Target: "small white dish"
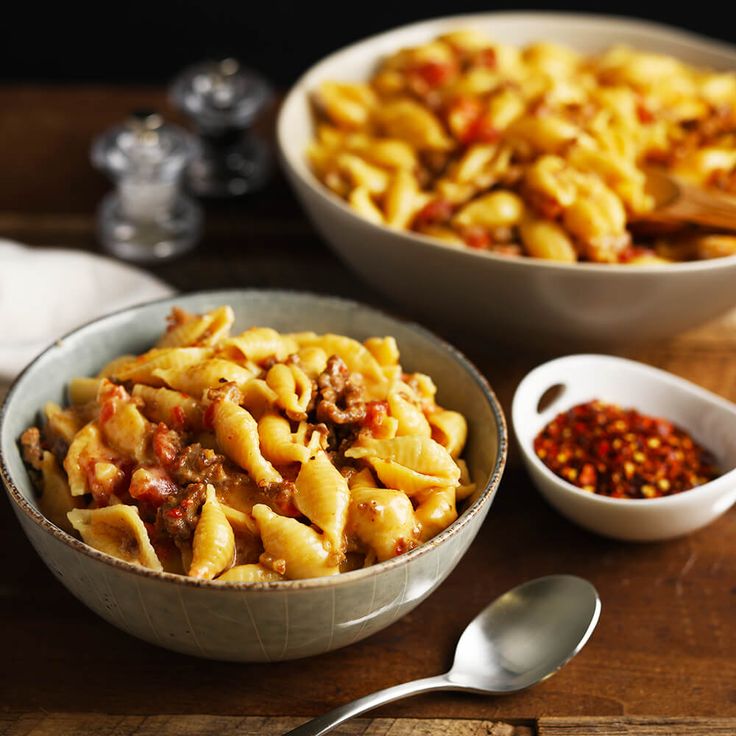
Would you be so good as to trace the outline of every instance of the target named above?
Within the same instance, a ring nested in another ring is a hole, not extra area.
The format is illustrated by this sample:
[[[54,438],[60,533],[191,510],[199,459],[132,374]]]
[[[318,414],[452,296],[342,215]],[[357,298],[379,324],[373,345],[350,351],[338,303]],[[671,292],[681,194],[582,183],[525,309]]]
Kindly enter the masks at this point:
[[[550,361],[532,370],[517,387],[512,404],[512,423],[525,465],[534,483],[548,502],[567,518],[592,531],[608,537],[629,541],[657,541],[684,535],[705,526],[729,509],[736,501],[736,405],[685,380],[658,369],[634,361],[603,355],[573,355]],[[634,408],[642,413],[668,419],[687,431],[699,443],[715,455],[718,468],[723,474],[709,483],[675,495],[651,499],[615,499],[583,491],[554,474],[534,453],[534,438],[553,417],[577,405],[594,399]],[[540,410],[540,401],[553,387],[559,387],[554,398]]]

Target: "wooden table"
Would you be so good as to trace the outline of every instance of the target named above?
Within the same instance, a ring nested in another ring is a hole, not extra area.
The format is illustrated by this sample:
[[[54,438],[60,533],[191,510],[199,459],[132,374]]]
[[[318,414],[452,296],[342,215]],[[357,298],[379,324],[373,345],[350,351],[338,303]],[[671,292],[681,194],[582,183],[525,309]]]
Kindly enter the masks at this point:
[[[662,544],[625,544],[596,537],[567,522],[541,500],[512,450],[500,493],[475,543],[447,581],[424,604],[389,628],[349,648],[307,660],[275,664],[236,665],[197,660],[158,649],[117,631],[80,604],[53,578],[31,548],[5,501],[0,502],[0,630],[4,639],[0,672],[0,734],[109,733],[121,734],[274,733],[353,698],[399,682],[436,673],[448,666],[456,639],[466,623],[493,597],[522,581],[549,573],[573,573],[592,580],[602,596],[603,612],[598,628],[584,651],[554,678],[524,693],[496,698],[435,693],[386,706],[371,717],[344,726],[344,734],[607,734],[736,733],[736,512],[732,510],[707,528],[688,537]],[[93,212],[108,184],[88,164],[90,139],[133,109],[148,106],[166,110],[161,90],[141,88],[0,87],[0,235],[33,244],[96,249]],[[206,236],[198,250],[180,260],[151,269],[181,291],[233,286],[297,288],[358,298],[401,313],[349,273],[314,233],[282,179],[277,177],[265,191],[236,203],[207,206]],[[733,317],[668,342],[635,347],[620,353],[669,370],[736,401],[736,322]],[[448,331],[444,333],[485,371],[507,411],[514,388],[525,372],[550,355],[527,352]]]

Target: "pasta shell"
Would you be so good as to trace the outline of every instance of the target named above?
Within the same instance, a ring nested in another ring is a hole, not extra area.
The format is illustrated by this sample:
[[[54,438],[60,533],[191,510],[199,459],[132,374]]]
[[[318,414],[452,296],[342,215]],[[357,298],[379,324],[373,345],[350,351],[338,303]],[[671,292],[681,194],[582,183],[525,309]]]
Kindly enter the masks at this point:
[[[466,442],[468,430],[466,418],[459,412],[441,409],[428,415],[428,420],[432,430],[432,437],[437,441],[450,453],[451,457],[456,458],[462,453]]]
[[[96,400],[101,380],[100,378],[77,377],[70,380],[68,391],[70,402],[76,406],[81,406]]]
[[[411,501],[403,492],[397,490],[373,488],[361,485],[352,490],[346,531],[349,536],[357,538],[362,545],[373,551],[380,562],[386,560],[417,546],[417,523]]]
[[[421,409],[407,397],[414,393],[406,384],[399,382],[389,393],[387,398],[389,405],[390,416],[394,417],[398,422],[396,436],[413,436],[429,438],[431,434],[430,425]]]
[[[69,521],[85,543],[100,551],[122,560],[158,571],[163,569],[149,538],[147,532],[136,507],[122,504],[95,509],[75,509],[66,514]]]
[[[226,382],[233,382],[240,390],[251,380],[255,377],[253,372],[231,361],[215,358],[182,368],[157,368],[152,371],[153,376],[160,379],[170,388],[181,391],[194,397],[201,397],[207,389],[217,387]]]
[[[281,575],[267,568],[260,564],[246,564],[236,566],[231,568],[216,579],[217,582],[233,582],[237,583],[260,582],[271,582],[285,579]]]
[[[269,369],[266,378],[267,385],[277,394],[277,405],[292,419],[296,421],[306,419],[306,412],[312,397],[312,382],[306,374],[298,367],[294,365],[276,364]]]
[[[100,406],[100,413],[98,421],[104,440],[115,450],[125,457],[131,457],[140,463],[147,459],[147,450],[152,427],[134,403],[122,386],[116,386],[103,378],[98,399]]]
[[[56,437],[58,437],[68,444],[72,442],[74,437],[83,425],[78,413],[69,409],[65,410],[53,402],[48,402],[44,407],[44,412],[47,422],[46,431]]]
[[[341,553],[345,550],[344,532],[350,495],[347,481],[332,463],[324,452],[320,451],[316,456],[303,464],[295,482],[296,490],[294,501],[300,512],[323,531],[333,550]]]
[[[68,479],[72,496],[80,496],[95,491],[99,493],[106,490],[110,493],[115,492],[113,488],[107,489],[93,488],[86,469],[94,468],[95,464],[102,461],[113,463],[119,459],[116,453],[104,443],[100,430],[96,423],[89,423],[78,432],[70,445],[63,463]]]
[[[191,397],[181,392],[165,388],[156,388],[137,383],[133,388],[132,393],[133,398],[142,400],[143,404],[141,411],[148,419],[156,423],[162,422],[169,427],[176,429],[196,430],[202,427],[202,410],[199,403]]]
[[[50,452],[44,450],[41,468],[43,492],[39,501],[39,508],[43,515],[54,524],[65,531],[71,533],[73,528],[66,514],[79,506],[82,500],[78,497],[73,497],[66,477],[55,456]]]
[[[164,386],[164,379],[153,374],[155,370],[170,370],[181,371],[206,359],[211,353],[210,348],[202,348],[188,347],[186,348],[155,348],[127,362],[113,366],[113,370],[109,374],[112,379],[121,382],[130,381],[134,383],[142,383],[154,386]]]
[[[388,384],[379,363],[366,347],[359,342],[349,337],[329,333],[321,336],[310,333],[303,333],[296,338],[301,346],[316,346],[322,348],[328,356],[337,355],[343,360],[351,373],[360,373],[364,378],[370,399],[384,399]]]
[[[257,535],[258,531],[256,524],[250,514],[221,502],[222,509],[230,525],[235,532],[246,533],[253,535]]]
[[[419,437],[396,437],[391,439],[379,439],[364,438],[345,453],[347,458],[365,458],[374,469],[382,483],[387,487],[400,489],[411,495],[430,487],[457,485],[460,470],[445,449],[432,439]]]
[[[200,518],[195,529],[192,546],[192,560],[188,574],[193,577],[209,580],[213,579],[233,563],[235,547],[234,533],[220,503],[217,498],[214,487],[208,483],[206,493],[206,499],[201,512]]]
[[[466,462],[462,459],[456,459],[456,463],[460,469],[461,473],[459,482],[460,484],[456,490],[456,501],[462,501],[471,496],[475,491],[477,487],[476,483],[472,482],[471,476]]]
[[[165,332],[157,344],[158,348],[165,348],[191,346],[210,346],[214,345],[226,336],[234,321],[234,314],[232,308],[228,306],[222,306],[206,314],[196,316]]]
[[[274,412],[268,412],[262,416],[258,423],[258,431],[262,453],[264,457],[273,463],[284,464],[296,462],[306,463],[310,456],[310,450],[303,444],[299,444],[292,435],[289,420]]]
[[[314,346],[300,348],[297,353],[299,366],[310,379],[315,379],[325,370],[328,358],[327,354],[321,347]]]
[[[278,397],[275,391],[262,379],[254,379],[246,384],[241,391],[241,405],[245,407],[254,417],[259,417],[265,412],[275,405]]]
[[[117,370],[137,360],[139,356],[129,354],[125,354],[115,358],[104,365],[97,374],[97,378],[101,378],[105,377],[109,378],[117,374]]]
[[[270,557],[285,561],[285,577],[289,579],[308,578],[339,574],[339,556],[328,551],[323,544],[323,537],[312,528],[292,518],[281,516],[275,513],[265,504],[258,504],[253,507],[253,515],[258,525],[265,551]]]
[[[451,487],[433,489],[423,495],[421,501],[417,507],[415,513],[416,518],[420,526],[420,538],[423,542],[435,536],[457,519],[455,489]]]
[[[267,459],[261,454],[257,423],[248,411],[230,401],[217,401],[213,406],[213,424],[218,444],[226,455],[242,468],[246,470],[256,483],[271,483],[283,481],[281,476]]]
[[[391,336],[381,338],[375,337],[366,339],[363,344],[374,357],[381,367],[395,366],[399,364],[400,354],[395,338]]]
[[[273,357],[278,361],[282,361],[291,354],[296,352],[298,348],[297,342],[287,335],[282,335],[272,328],[262,327],[254,327],[234,337],[230,338],[222,343],[221,348],[226,354],[236,357],[240,360],[247,360],[259,363],[266,359]]]
[[[348,482],[350,490],[352,491],[359,488],[378,488],[377,483],[370,468],[364,468],[359,471],[351,475]]]

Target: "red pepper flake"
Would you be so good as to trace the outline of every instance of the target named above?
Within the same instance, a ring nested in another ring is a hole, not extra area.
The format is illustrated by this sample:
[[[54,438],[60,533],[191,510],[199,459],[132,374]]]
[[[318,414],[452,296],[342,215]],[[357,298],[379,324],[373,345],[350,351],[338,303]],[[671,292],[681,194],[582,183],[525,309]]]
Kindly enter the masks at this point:
[[[555,474],[584,490],[615,498],[641,499],[673,495],[706,483],[718,476],[713,455],[698,444],[683,430],[667,420],[642,414],[633,409],[623,409],[615,405],[596,400],[577,405],[558,415],[544,427],[534,440],[535,453]]]

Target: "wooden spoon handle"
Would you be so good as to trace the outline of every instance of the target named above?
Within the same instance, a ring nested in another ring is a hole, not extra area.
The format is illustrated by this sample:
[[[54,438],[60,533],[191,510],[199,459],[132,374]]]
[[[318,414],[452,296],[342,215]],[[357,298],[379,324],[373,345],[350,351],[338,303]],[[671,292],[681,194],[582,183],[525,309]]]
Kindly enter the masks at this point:
[[[676,221],[687,222],[725,230],[736,230],[736,196],[731,195],[680,182],[680,196],[670,204],[660,208],[647,215],[642,219],[672,222]]]

